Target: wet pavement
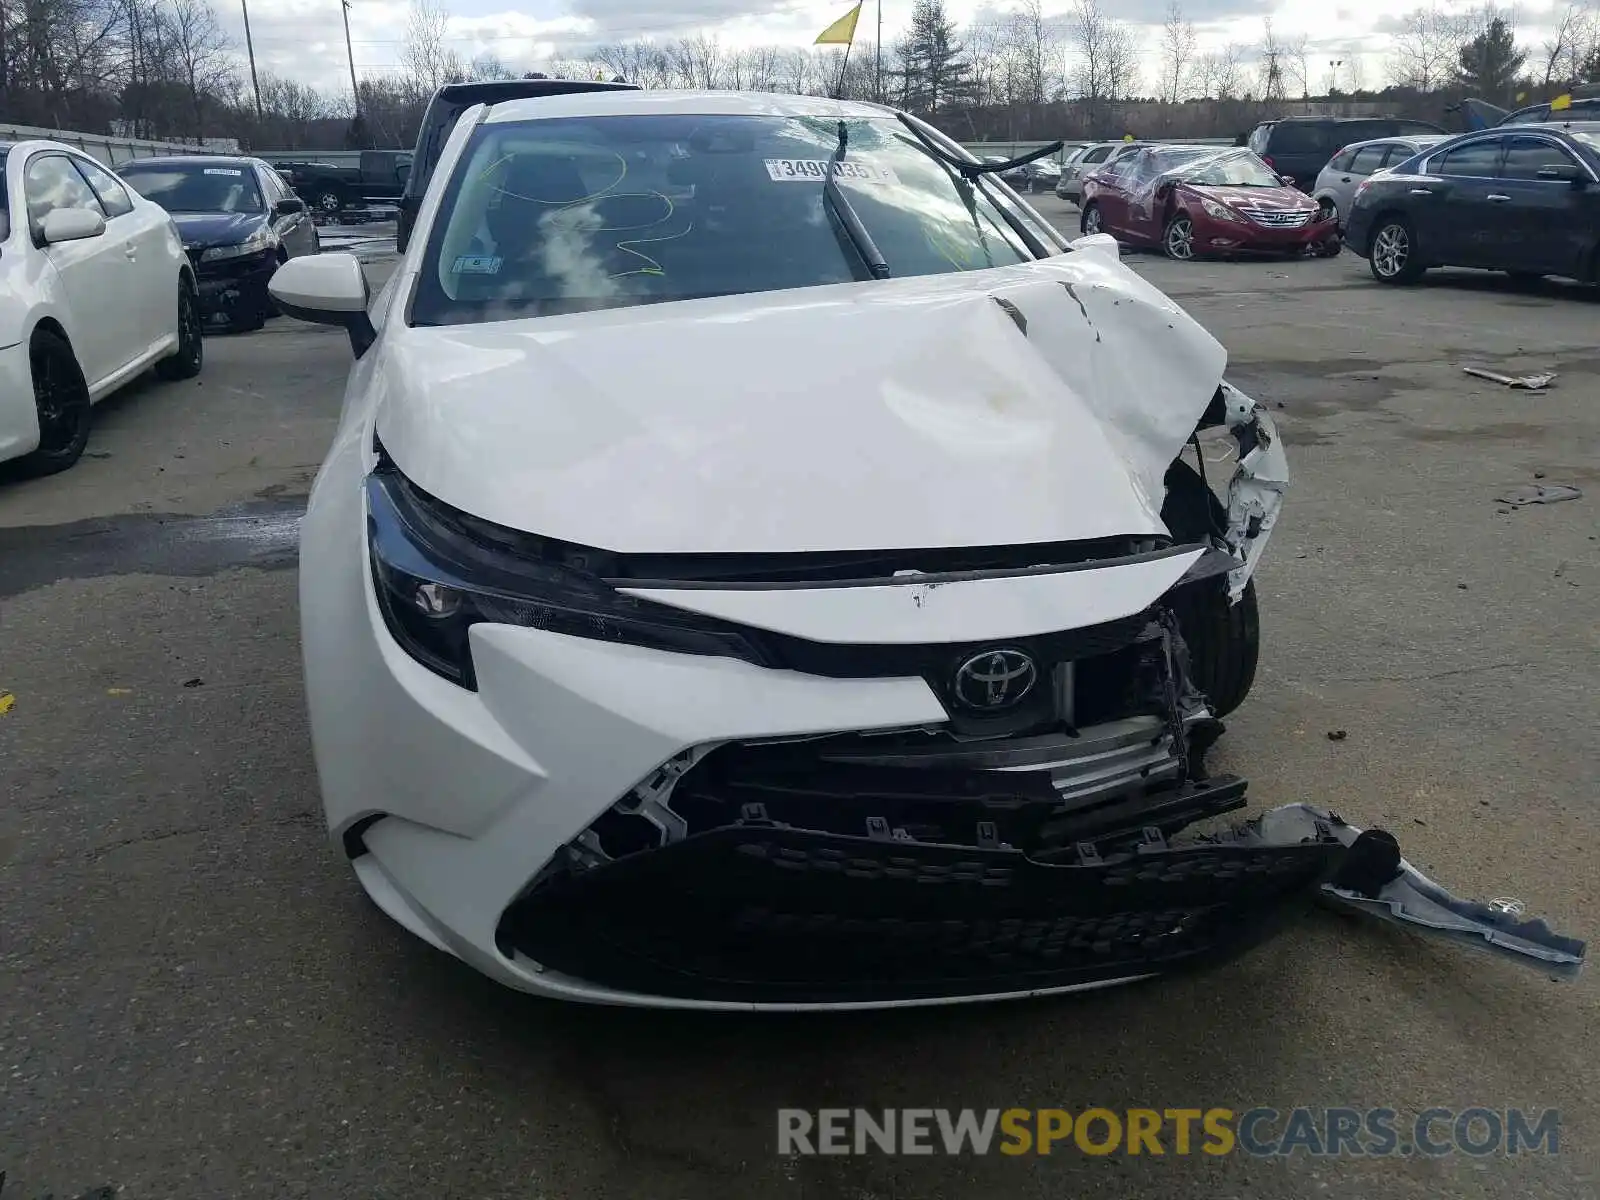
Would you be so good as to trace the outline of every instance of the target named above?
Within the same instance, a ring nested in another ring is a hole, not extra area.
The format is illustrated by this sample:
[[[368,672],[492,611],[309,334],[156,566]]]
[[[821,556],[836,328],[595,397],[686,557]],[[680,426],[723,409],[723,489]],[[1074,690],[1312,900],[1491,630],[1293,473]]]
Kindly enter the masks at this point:
[[[1158,984],[1066,1000],[863,1016],[753,1019],[570,1008],[502,991],[396,928],[368,903],[322,829],[301,697],[292,530],[335,422],[349,354],[344,334],[281,319],[257,334],[214,337],[198,383],[141,384],[98,408],[90,456],[67,474],[0,490],[0,775],[0,1163],[7,1200],[112,1189],[127,1200],[230,1197],[753,1197],[840,1198],[1128,1195],[1156,1198],[1591,1198],[1600,1193],[1600,1066],[1591,1047],[1600,1016],[1592,974],[1573,986],[1324,913],[1230,965]],[[1600,924],[1594,729],[1600,725],[1600,355],[1594,348],[1598,298],[1559,284],[1528,290],[1460,273],[1409,291],[1376,287],[1358,260],[1208,265],[1130,258],[1229,345],[1233,379],[1271,405],[1290,448],[1295,484],[1261,575],[1264,656],[1254,695],[1230,721],[1213,765],[1251,777],[1254,807],[1304,799],[1393,830],[1416,863],[1467,894],[1516,896],[1564,931],[1592,938]],[[791,1158],[776,1153],[777,1107],[1384,1107],[1473,1106],[1561,1110],[1559,1155],[1380,1159],[1087,1155],[1064,1143],[1051,1156]],[[1547,393],[1516,393],[1459,372],[1467,358],[1509,372],[1558,371]],[[1579,500],[1511,509],[1494,497],[1533,482],[1579,486]]]

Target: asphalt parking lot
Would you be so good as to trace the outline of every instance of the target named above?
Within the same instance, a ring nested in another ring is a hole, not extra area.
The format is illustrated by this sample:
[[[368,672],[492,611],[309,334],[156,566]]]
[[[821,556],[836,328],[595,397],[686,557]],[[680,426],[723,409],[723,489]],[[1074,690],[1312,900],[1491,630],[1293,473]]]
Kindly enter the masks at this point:
[[[7,1197],[206,1197],[1052,1197],[1592,1197],[1600,1192],[1600,1006],[1592,973],[1575,985],[1324,913],[1231,965],[1176,980],[1076,998],[984,1007],[782,1019],[631,1012],[552,1005],[504,991],[399,930],[367,901],[323,830],[300,693],[294,523],[333,428],[349,358],[343,334],[279,319],[257,334],[209,339],[204,374],[184,385],[145,381],[102,405],[86,459],[60,477],[0,485],[0,688],[15,698],[0,718],[0,1155]],[[1596,729],[1600,727],[1600,292],[1552,282],[1530,289],[1469,272],[1439,273],[1414,290],[1379,287],[1359,259],[1197,264],[1128,256],[1229,346],[1232,381],[1270,405],[1291,451],[1295,484],[1260,578],[1265,643],[1260,678],[1213,760],[1250,778],[1255,807],[1306,800],[1396,832],[1411,859],[1464,894],[1518,897],[1561,930],[1592,939],[1600,928]],[[1561,1153],[1513,1158],[1089,1157],[1063,1144],[1049,1157],[785,1158],[774,1151],[778,1107],[1110,1107],[1559,1108]],[[1463,374],[1462,363],[1559,373],[1548,392],[1516,392]],[[1495,497],[1534,481],[1577,485],[1577,501],[1512,509]],[[1076,230],[1071,210],[1047,197],[1039,207]]]

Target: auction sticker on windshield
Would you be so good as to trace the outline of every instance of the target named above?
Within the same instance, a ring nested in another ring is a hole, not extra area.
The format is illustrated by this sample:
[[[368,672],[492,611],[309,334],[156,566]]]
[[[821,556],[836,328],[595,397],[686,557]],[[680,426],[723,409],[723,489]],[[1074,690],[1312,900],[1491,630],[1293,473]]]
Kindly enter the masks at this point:
[[[828,159],[767,159],[763,161],[771,180],[776,182],[799,181],[821,181],[824,177]],[[892,169],[859,162],[839,161],[834,173],[837,178],[870,183],[899,184],[898,178]]]
[[[217,176],[238,177],[242,175],[241,169],[219,168],[204,168],[203,174],[209,176]]]

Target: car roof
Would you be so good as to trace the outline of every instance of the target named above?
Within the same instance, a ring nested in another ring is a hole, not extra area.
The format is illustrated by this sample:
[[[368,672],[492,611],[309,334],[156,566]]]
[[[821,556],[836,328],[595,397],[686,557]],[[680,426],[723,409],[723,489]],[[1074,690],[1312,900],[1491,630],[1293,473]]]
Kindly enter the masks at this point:
[[[267,165],[260,160],[245,156],[183,155],[166,155],[137,158],[119,165],[119,171],[135,167],[150,165],[165,166],[169,165],[198,163],[216,166],[226,166]]]
[[[617,89],[580,92],[510,100],[492,105],[484,118],[485,124],[566,117],[582,117],[616,115],[731,115],[843,118],[874,118],[893,114],[894,110],[880,105],[817,97],[748,92]]]
[[[1348,143],[1343,147],[1344,152],[1375,145],[1388,145],[1398,143],[1407,143],[1423,148],[1458,135],[1445,133],[1401,133],[1360,140]]]

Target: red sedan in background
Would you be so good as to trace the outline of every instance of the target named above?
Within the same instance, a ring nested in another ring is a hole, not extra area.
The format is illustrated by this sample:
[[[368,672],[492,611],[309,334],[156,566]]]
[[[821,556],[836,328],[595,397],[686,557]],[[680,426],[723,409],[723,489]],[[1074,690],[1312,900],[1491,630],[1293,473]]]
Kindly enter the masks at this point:
[[[1111,164],[1084,180],[1081,225],[1084,234],[1104,232],[1131,244],[1159,247],[1171,258],[1186,260],[1200,256],[1267,254],[1337,253],[1340,245],[1336,213],[1282,180],[1255,152],[1237,148],[1221,150],[1211,147],[1155,146]]]

